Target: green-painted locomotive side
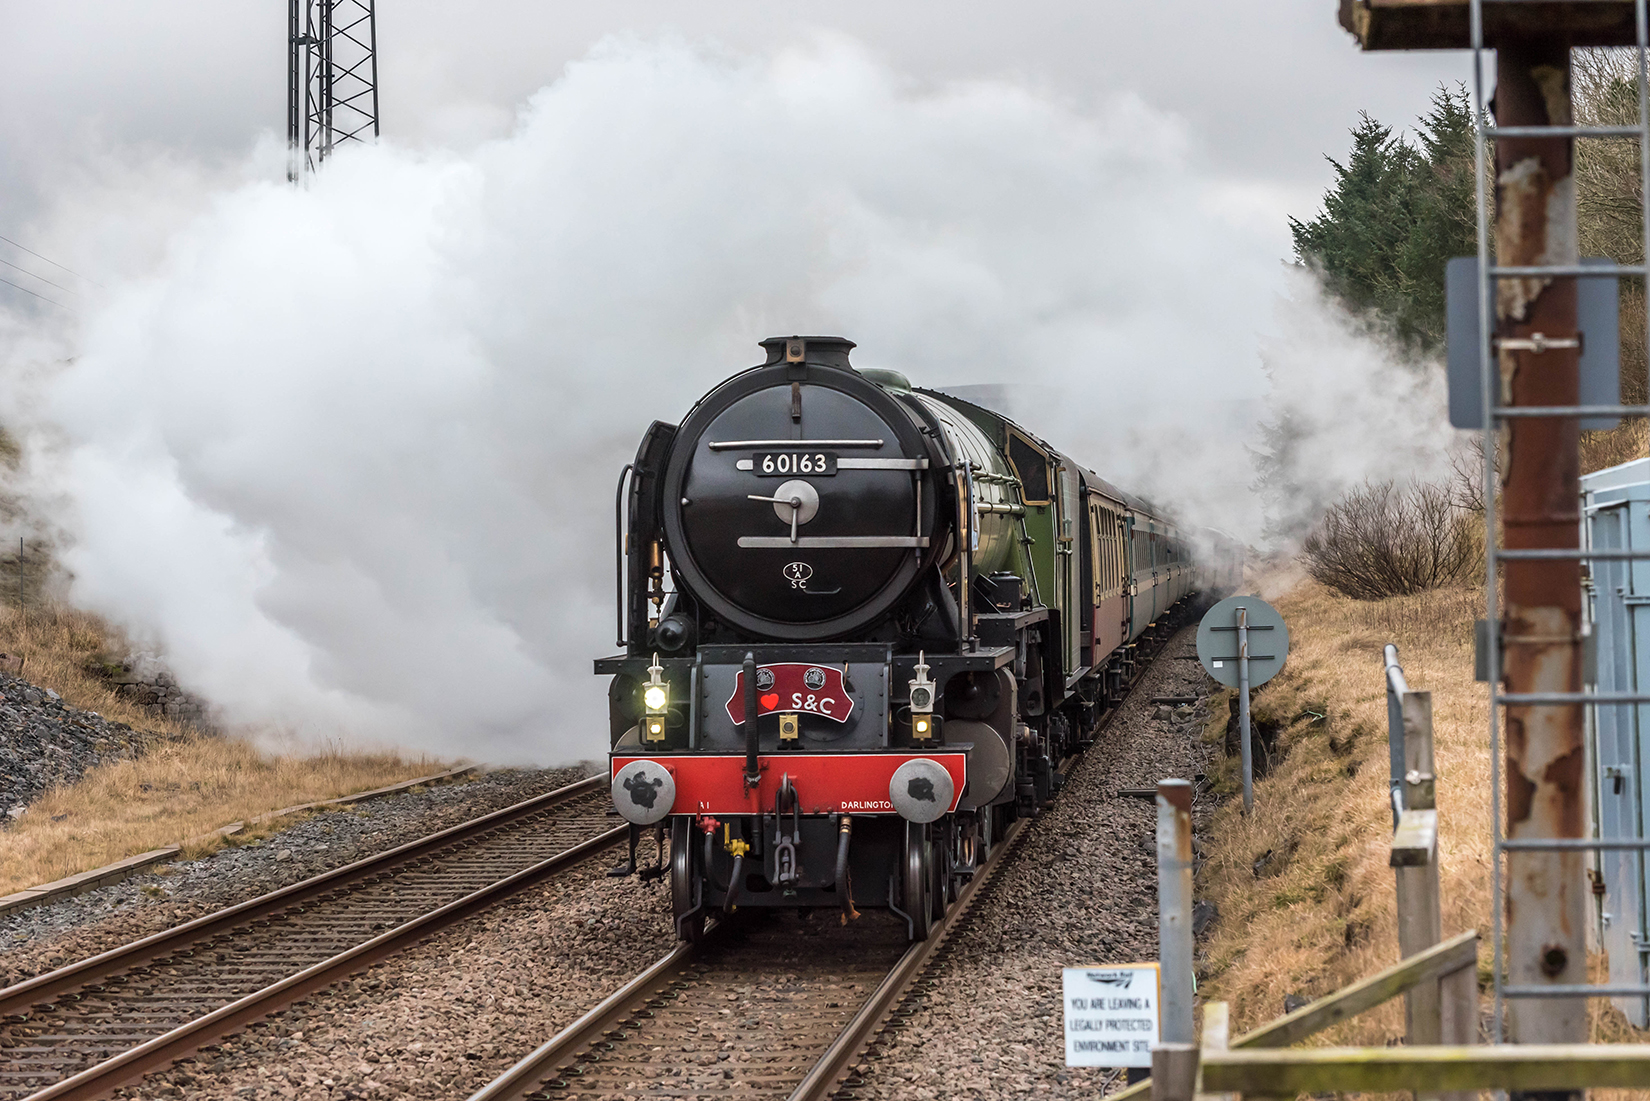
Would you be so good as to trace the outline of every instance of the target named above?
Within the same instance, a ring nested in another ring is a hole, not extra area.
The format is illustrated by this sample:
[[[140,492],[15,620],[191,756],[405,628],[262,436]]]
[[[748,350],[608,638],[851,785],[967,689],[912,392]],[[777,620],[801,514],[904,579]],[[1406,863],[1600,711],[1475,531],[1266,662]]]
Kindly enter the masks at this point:
[[[1054,532],[1056,518],[1052,505],[1027,505],[1025,519],[1025,534],[1030,543],[1026,556],[1034,579],[1034,592],[1041,602],[1051,607],[1056,607],[1055,547]]]
[[[1053,520],[1051,506],[1026,505],[1016,550],[1005,568],[1027,580],[1027,590],[1034,602],[1054,606]],[[1012,422],[991,410],[948,395],[935,393],[934,396],[960,413],[989,437],[994,446],[1006,456],[1009,427]],[[1014,487],[1014,499],[1024,505],[1023,489],[1017,483]]]
[[[1023,486],[1015,485],[1016,500],[1024,506],[1018,550],[1008,568],[1026,580],[1028,592],[1035,602],[1058,610],[1066,624],[1078,613],[1070,605],[1070,597],[1059,582],[1058,530],[1061,520],[1058,509],[1058,484],[1052,484],[1047,503],[1028,503]],[[1041,450],[1048,460],[1048,477],[1053,482],[1062,457],[1016,424],[992,410],[946,394],[928,392],[965,416],[984,433],[1006,457],[1009,453],[1009,435],[1012,430]],[[1075,654],[1066,654],[1067,670],[1071,669]]]

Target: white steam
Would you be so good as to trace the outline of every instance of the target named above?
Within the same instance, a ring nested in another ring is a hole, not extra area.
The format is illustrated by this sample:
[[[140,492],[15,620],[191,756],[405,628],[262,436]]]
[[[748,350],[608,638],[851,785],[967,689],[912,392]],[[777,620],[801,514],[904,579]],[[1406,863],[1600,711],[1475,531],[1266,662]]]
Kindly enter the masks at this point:
[[[530,100],[511,135],[463,154],[349,147],[302,190],[271,181],[269,148],[234,186],[204,188],[162,232],[164,258],[103,282],[66,346],[73,362],[39,367],[38,330],[13,321],[8,351],[17,397],[3,415],[28,434],[30,493],[57,525],[74,600],[123,623],[234,724],[500,761],[561,761],[597,753],[605,743],[605,693],[589,661],[613,648],[612,525],[614,480],[650,419],[677,421],[700,393],[757,358],[762,336],[835,332],[859,341],[858,365],[901,368],[919,384],[1037,382],[1062,396],[1027,419],[1105,476],[1254,538],[1258,531],[1246,444],[1266,389],[1254,334],[1278,301],[1282,226],[1261,233],[1233,215],[1233,196],[1201,176],[1178,121],[1129,98],[1087,113],[1006,83],[913,89],[848,43],[832,41],[762,59],[732,59],[676,43],[609,43]],[[1321,460],[1349,478],[1391,447],[1380,423],[1401,408],[1374,395],[1382,369],[1299,290],[1269,362],[1307,408],[1339,417]],[[95,217],[82,208],[42,233],[95,272],[130,270],[145,223],[128,211],[179,206],[176,189],[147,207],[127,197]]]

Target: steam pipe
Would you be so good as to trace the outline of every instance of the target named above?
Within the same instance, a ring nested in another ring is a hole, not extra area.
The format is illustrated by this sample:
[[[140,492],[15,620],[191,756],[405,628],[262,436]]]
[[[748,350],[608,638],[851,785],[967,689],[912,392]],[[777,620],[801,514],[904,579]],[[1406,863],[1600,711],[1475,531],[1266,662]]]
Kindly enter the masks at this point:
[[[737,909],[737,896],[743,876],[744,854],[734,855],[729,882],[724,901],[724,912],[731,914]]]
[[[758,755],[759,746],[757,717],[758,695],[756,684],[756,664],[753,652],[747,652],[743,662],[744,714],[744,731],[746,754],[744,781],[747,788],[756,788],[760,778]]]
[[[844,813],[840,818],[839,833],[839,841],[836,858],[834,885],[838,893],[844,923],[859,916],[851,898],[851,882],[849,872],[849,860],[852,829],[852,817]]]

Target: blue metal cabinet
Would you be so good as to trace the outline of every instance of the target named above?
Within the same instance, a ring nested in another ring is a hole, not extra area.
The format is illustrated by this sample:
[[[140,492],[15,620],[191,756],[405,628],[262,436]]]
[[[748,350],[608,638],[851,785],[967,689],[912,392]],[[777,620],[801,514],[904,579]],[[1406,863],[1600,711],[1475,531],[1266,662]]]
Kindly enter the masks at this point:
[[[1639,692],[1650,690],[1650,561],[1594,561],[1586,600],[1594,642],[1593,682],[1599,692]],[[1597,836],[1603,839],[1637,839],[1646,836],[1645,792],[1650,758],[1643,741],[1650,732],[1650,705],[1598,705],[1591,708],[1592,799]],[[1641,851],[1604,851],[1597,855],[1595,868],[1604,889],[1597,918],[1600,944],[1608,954],[1612,983],[1642,984],[1647,981],[1646,959],[1650,954],[1650,930],[1646,924],[1645,854]],[[1650,460],[1639,460],[1582,477],[1585,540],[1591,548],[1650,551]],[[1649,1002],[1637,996],[1612,999],[1636,1027],[1646,1027]]]

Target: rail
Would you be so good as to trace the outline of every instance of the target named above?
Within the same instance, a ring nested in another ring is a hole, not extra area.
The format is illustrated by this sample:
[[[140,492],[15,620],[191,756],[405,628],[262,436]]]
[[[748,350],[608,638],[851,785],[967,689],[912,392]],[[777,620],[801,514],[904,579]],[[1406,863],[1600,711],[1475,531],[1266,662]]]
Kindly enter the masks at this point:
[[[0,1034],[12,1056],[0,1070],[0,1097],[29,1097],[31,1101],[93,1097],[135,1080],[248,1023],[463,920],[627,838],[627,827],[608,829],[597,798],[605,792],[605,777],[595,776],[1,990]],[[171,1000],[199,1005],[198,1016],[183,1010],[170,1020],[137,1024],[162,967],[161,985],[189,988]],[[406,902],[393,891],[410,883],[427,898],[429,908],[404,921]],[[263,948],[257,964],[240,962],[236,940]],[[34,1037],[43,1027],[58,1041],[42,1047]],[[18,1040],[28,1040],[28,1058],[18,1050]],[[130,1036],[152,1034],[134,1045]]]
[[[742,937],[740,947],[753,955],[760,951],[740,922],[726,921],[712,929],[700,945],[676,947],[471,1096],[469,1101],[508,1101],[580,1095],[580,1082],[591,1091],[602,1092],[592,1079],[624,1056],[626,1046],[650,1053],[656,1044],[632,1036],[653,1026],[669,1035],[671,1071],[690,1065],[682,1037],[654,1016],[671,1013],[681,1002],[702,999],[719,1007],[727,1004],[717,998],[715,978],[707,978],[716,968],[731,966],[717,957],[739,955],[726,950],[729,938]],[[1013,823],[928,938],[903,949],[837,1033],[806,1065],[796,1068],[794,1079],[775,1065],[764,1063],[763,1084],[790,1101],[822,1101],[833,1093],[946,944],[965,924],[989,884],[1023,838],[1027,820]],[[784,1038],[791,1047],[818,1047],[810,1039]],[[684,1079],[672,1077],[669,1086],[674,1093],[689,1085]],[[1120,714],[1120,705],[1107,713],[1102,728]],[[763,1051],[782,1063],[786,1054]],[[804,1016],[818,1020],[817,1005]],[[793,1019],[798,1016],[794,1006],[785,1011]],[[747,966],[761,966],[760,960],[746,960]]]
[[[564,1075],[583,1058],[600,1059],[599,1045],[627,1038],[627,1025],[644,1007],[657,1004],[693,967],[723,947],[739,924],[725,921],[710,931],[701,945],[681,945],[651,965],[474,1095],[468,1101],[526,1101],[548,1087],[568,1088]],[[943,921],[926,940],[910,945],[889,970],[843,1028],[785,1095],[791,1101],[823,1101],[831,1091],[953,930],[961,924],[981,892],[1022,838],[1025,819],[1013,824],[982,867],[965,886]]]

